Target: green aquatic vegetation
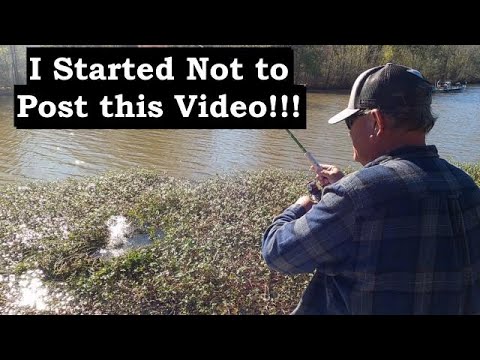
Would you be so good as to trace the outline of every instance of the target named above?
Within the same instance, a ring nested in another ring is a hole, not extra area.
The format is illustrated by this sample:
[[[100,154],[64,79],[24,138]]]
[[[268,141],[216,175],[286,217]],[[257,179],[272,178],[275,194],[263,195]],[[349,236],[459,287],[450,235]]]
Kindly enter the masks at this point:
[[[9,313],[14,305],[9,300],[9,280],[33,270],[41,271],[43,281],[58,294],[50,307],[42,310],[16,309],[19,313],[114,314],[285,314],[294,309],[310,275],[286,276],[269,271],[261,256],[261,239],[263,232],[275,216],[306,192],[306,185],[313,175],[309,172],[297,172],[275,169],[218,176],[199,182],[172,178],[156,171],[136,169],[128,171],[111,173],[102,176],[56,182],[0,186],[0,313]],[[94,255],[108,245],[110,233],[106,222],[113,216],[123,216],[134,226],[142,229],[150,235],[151,244],[131,250],[117,257],[103,258]],[[479,166],[466,166],[466,170],[480,183]]]

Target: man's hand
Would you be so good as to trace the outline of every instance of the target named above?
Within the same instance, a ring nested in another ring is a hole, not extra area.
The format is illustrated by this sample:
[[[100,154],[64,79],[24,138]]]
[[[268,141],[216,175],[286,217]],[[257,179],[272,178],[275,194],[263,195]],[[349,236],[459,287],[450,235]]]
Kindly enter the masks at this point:
[[[316,173],[316,179],[320,182],[321,186],[326,186],[334,183],[344,177],[344,175],[336,166],[332,165],[323,164],[319,164],[321,170],[317,172]],[[313,166],[309,169],[315,172],[315,170]]]
[[[296,204],[303,206],[306,211],[308,212],[312,207],[314,203],[310,197],[308,196],[303,196],[299,198],[295,203]]]

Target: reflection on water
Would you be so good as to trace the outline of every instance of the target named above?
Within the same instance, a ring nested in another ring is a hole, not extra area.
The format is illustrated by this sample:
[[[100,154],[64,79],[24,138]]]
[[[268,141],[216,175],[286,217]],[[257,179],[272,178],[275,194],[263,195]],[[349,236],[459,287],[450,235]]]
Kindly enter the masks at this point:
[[[16,130],[13,126],[13,97],[0,97],[0,183],[28,179],[62,179],[72,176],[81,176],[101,174],[107,170],[128,168],[133,166],[152,167],[162,170],[173,176],[196,178],[237,170],[261,169],[269,166],[290,169],[308,169],[309,165],[298,148],[285,131],[281,130]],[[442,156],[451,159],[464,162],[480,162],[480,87],[471,86],[464,93],[434,94],[433,110],[439,117],[436,125],[427,138],[428,143],[437,145]],[[344,108],[348,101],[348,94],[321,93],[308,95],[307,130],[293,130],[295,134],[309,151],[321,162],[343,166],[350,165],[360,167],[351,160],[352,154],[351,145],[346,128],[343,124],[327,125],[327,119]]]

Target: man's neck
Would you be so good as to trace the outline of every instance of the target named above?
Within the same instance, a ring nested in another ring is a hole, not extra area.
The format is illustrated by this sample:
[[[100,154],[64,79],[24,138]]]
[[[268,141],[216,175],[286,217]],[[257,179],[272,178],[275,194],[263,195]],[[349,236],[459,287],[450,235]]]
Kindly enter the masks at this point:
[[[375,158],[385,155],[399,148],[407,146],[425,146],[426,144],[425,133],[416,131],[414,132],[405,132],[392,134],[385,141],[379,149],[378,153],[376,154]]]
[[[406,134],[401,134],[405,136],[393,137],[392,140],[385,144],[385,148],[384,149],[386,153],[390,152],[398,148],[406,146],[425,146],[426,144],[425,133],[408,133]]]

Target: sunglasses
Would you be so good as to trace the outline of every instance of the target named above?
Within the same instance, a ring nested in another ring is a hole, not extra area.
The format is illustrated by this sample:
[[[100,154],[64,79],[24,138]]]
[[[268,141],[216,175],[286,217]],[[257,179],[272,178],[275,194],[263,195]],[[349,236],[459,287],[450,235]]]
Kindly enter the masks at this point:
[[[360,110],[360,111],[344,120],[346,124],[348,129],[351,130],[352,127],[355,120],[358,118],[368,114],[368,110]]]

